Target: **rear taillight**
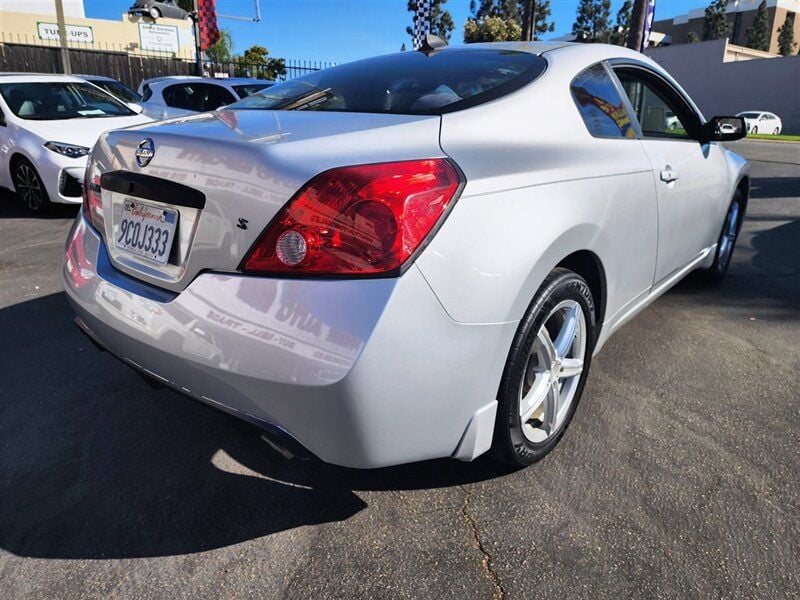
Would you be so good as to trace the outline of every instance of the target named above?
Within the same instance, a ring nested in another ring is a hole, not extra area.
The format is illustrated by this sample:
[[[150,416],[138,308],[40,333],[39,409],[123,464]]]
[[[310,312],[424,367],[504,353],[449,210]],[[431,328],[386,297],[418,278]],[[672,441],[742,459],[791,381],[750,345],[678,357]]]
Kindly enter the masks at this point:
[[[102,231],[104,224],[100,183],[100,176],[92,174],[93,169],[91,163],[87,168],[84,176],[83,189],[83,207],[86,217],[95,228]]]
[[[305,185],[278,215],[264,232],[243,262],[243,270],[249,272],[321,275],[367,275],[384,274],[398,269],[420,246],[442,218],[460,186],[459,174],[446,159],[428,159],[337,168],[318,175]]]

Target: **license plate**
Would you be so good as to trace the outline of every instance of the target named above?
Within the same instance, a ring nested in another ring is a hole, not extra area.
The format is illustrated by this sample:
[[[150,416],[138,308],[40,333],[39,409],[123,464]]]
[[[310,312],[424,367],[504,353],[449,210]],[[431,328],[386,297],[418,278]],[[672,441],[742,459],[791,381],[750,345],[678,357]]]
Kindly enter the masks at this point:
[[[178,219],[177,211],[155,207],[137,201],[125,200],[121,218],[117,231],[115,243],[116,247],[136,255],[156,262],[163,265],[169,258]]]

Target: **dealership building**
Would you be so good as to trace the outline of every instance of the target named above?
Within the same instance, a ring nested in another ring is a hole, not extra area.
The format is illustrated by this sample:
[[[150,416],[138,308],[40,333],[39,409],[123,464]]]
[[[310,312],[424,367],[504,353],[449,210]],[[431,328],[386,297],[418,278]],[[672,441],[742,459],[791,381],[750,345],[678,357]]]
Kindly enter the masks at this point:
[[[122,14],[118,20],[86,18],[83,0],[63,0],[67,45],[71,48],[90,50],[120,52],[129,54],[158,55],[168,57],[191,59],[195,56],[193,26],[191,19],[180,20],[160,18],[156,21],[150,18],[136,15]],[[0,0],[0,43],[36,46],[57,46],[59,41],[55,0]]]
[[[653,31],[664,37],[661,44],[665,45],[670,44],[674,45],[689,43],[692,32],[698,39],[703,40],[703,28],[705,16],[705,8],[696,8],[687,13],[668,19],[655,21],[652,27]],[[767,24],[770,34],[769,53],[778,54],[778,29],[788,20],[793,23],[795,41],[800,41],[800,19],[797,15],[800,10],[800,0],[766,0]],[[747,46],[749,31],[762,0],[731,0],[727,6],[727,18],[730,28],[729,43],[738,46]]]

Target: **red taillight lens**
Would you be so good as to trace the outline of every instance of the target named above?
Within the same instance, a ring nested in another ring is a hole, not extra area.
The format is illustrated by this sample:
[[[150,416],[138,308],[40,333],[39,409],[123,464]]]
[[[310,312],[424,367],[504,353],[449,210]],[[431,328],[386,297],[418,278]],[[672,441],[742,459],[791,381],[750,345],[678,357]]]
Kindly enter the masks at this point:
[[[454,198],[460,184],[458,173],[448,161],[443,159],[429,159],[338,168],[320,174],[307,183],[281,212],[263,234],[244,261],[243,270],[250,272],[288,273],[326,275],[373,275],[396,270],[415,252],[441,218]]]
[[[85,215],[93,226],[98,230],[102,231],[104,224],[100,183],[100,177],[96,175],[92,177],[90,174],[92,170],[91,165],[89,165],[84,176],[83,191],[83,207]]]

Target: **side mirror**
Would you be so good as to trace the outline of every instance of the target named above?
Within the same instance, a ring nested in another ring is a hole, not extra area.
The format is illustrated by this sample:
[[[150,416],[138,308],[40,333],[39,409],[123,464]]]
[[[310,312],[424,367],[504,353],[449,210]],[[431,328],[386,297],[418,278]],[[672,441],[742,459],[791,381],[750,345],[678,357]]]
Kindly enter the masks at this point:
[[[138,114],[142,114],[143,108],[140,104],[129,102],[131,103],[126,103],[127,107],[131,110]]]
[[[715,116],[702,126],[702,137],[701,142],[706,143],[712,141],[733,141],[741,139],[747,135],[744,118],[740,117],[733,117]]]

